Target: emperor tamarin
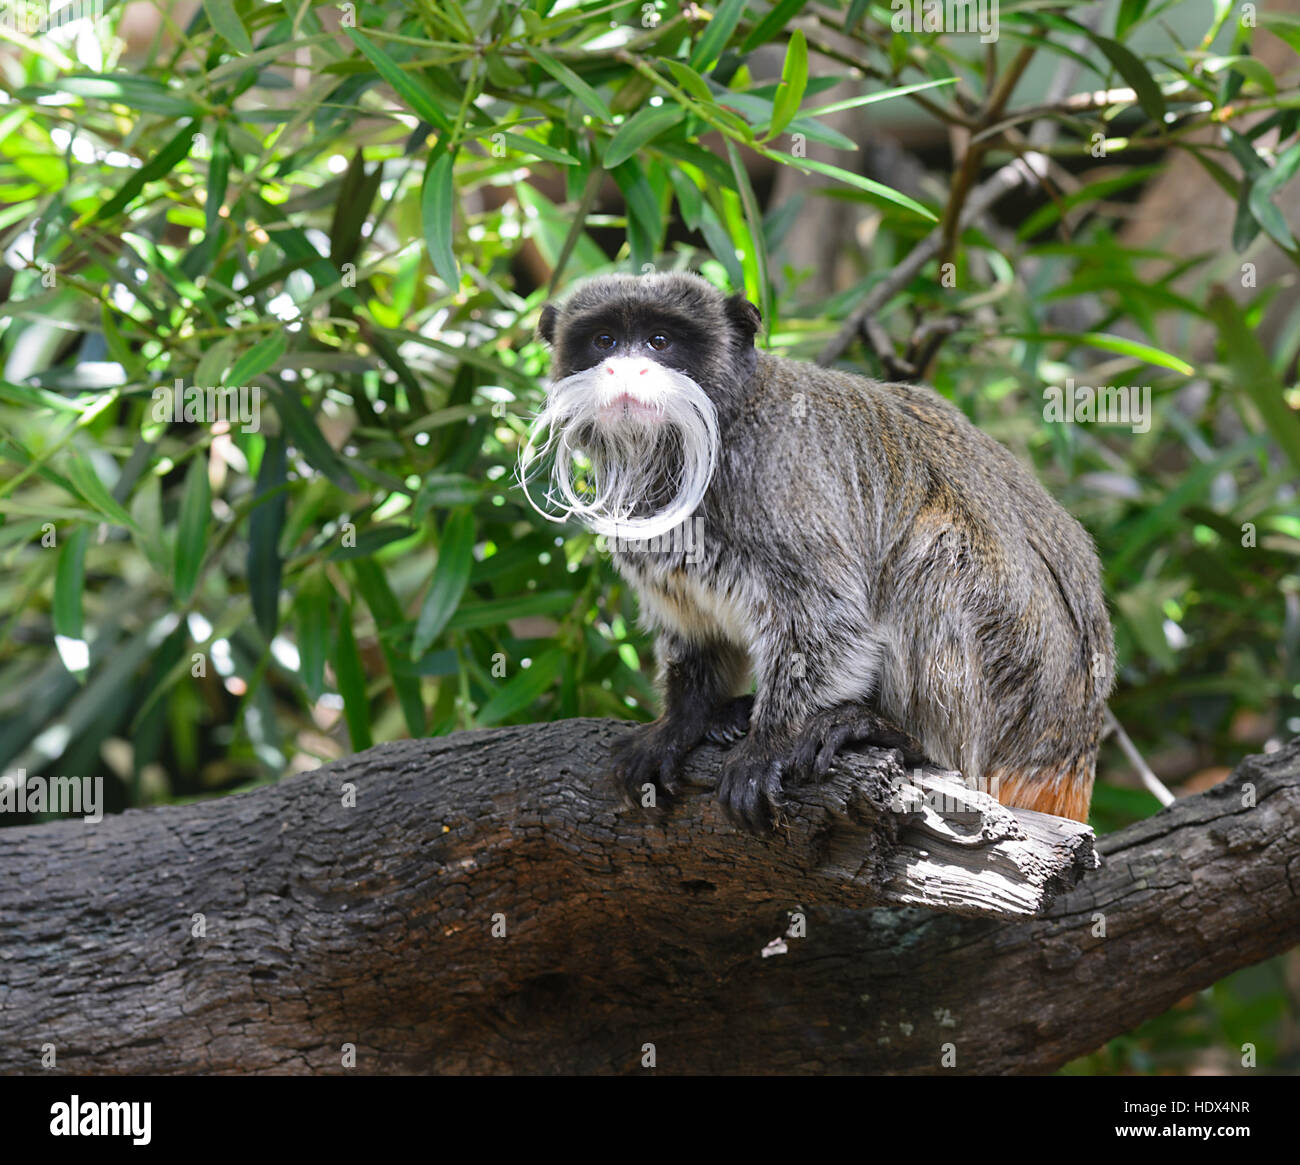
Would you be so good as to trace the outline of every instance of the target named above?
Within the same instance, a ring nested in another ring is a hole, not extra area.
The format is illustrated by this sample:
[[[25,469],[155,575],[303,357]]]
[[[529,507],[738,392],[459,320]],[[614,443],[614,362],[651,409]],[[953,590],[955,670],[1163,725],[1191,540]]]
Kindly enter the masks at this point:
[[[1092,540],[1015,457],[930,388],[881,382],[756,351],[759,311],[741,295],[726,296],[698,276],[680,273],[593,278],[541,313],[539,333],[552,347],[552,380],[524,460],[545,452],[554,458],[552,498],[597,531],[614,537],[614,564],[639,593],[643,622],[655,631],[664,715],[624,740],[611,765],[632,800],[649,781],[671,797],[685,756],[706,738],[738,740],[726,754],[716,794],[732,821],[754,830],[771,825],[787,777],[824,776],[837,749],[850,742],[875,742],[958,770],[1007,803],[1086,821],[1113,661],[1112,639]],[[638,552],[635,539],[658,539],[657,553]],[[674,538],[688,522],[698,538]]]

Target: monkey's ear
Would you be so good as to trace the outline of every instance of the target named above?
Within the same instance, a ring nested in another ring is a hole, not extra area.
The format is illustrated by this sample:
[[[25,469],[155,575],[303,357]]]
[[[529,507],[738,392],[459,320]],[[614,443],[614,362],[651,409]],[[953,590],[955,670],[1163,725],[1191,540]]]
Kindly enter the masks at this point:
[[[543,306],[539,319],[537,331],[540,337],[548,344],[554,345],[555,330],[558,314],[557,310],[553,304],[548,303]]]
[[[759,309],[746,299],[743,294],[737,293],[726,299],[726,311],[729,319],[746,341],[751,341],[761,326],[761,315]]]

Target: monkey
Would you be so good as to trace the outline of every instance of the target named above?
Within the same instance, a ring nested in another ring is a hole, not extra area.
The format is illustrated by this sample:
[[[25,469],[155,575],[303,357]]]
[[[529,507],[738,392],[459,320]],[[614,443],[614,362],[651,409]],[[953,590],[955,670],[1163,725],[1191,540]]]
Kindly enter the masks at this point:
[[[760,834],[780,821],[786,783],[824,779],[836,754],[855,742],[897,749],[908,766],[926,761],[961,774],[1006,804],[1086,822],[1115,657],[1093,540],[1016,457],[930,387],[892,383],[774,355],[755,347],[761,313],[743,294],[726,295],[697,274],[597,275],[541,310],[537,334],[551,349],[548,392],[519,459],[523,481],[540,459],[551,458],[548,516],[577,519],[610,541],[614,566],[638,594],[642,625],[654,633],[663,715],[618,742],[610,772],[632,805],[651,784],[670,803],[688,753],[709,739],[727,745],[715,796],[733,825]]]

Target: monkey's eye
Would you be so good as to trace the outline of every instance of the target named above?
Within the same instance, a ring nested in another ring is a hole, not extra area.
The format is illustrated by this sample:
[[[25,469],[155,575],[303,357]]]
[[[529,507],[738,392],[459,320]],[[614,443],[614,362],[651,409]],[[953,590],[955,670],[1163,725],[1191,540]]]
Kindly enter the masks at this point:
[[[615,337],[607,333],[596,334],[592,342],[597,349],[606,350],[613,348],[616,343]]]
[[[671,340],[665,333],[655,333],[649,337],[648,342],[649,346],[656,350],[663,350],[670,346]]]

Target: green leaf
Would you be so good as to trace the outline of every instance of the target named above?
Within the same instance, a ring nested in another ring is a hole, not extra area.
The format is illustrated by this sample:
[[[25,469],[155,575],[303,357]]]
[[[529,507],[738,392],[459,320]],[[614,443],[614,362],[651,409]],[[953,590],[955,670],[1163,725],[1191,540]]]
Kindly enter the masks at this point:
[[[426,171],[421,203],[422,225],[431,262],[440,279],[453,291],[460,286],[460,277],[453,247],[454,159],[452,154],[443,152]]]
[[[381,566],[371,558],[352,561],[351,568],[359,588],[374,618],[379,634],[379,642],[409,733],[413,738],[424,735],[426,724],[425,709],[418,679],[403,668],[404,660],[393,644],[394,632],[404,628],[406,621]]]
[[[364,54],[381,76],[418,117],[442,130],[450,132],[452,128],[451,117],[439,106],[437,97],[422,79],[401,68],[398,62],[380,49],[354,27],[344,27],[343,31]]]
[[[1288,250],[1294,249],[1296,244],[1284,218],[1272,201],[1273,195],[1294,176],[1300,165],[1300,143],[1289,148],[1268,172],[1251,185],[1248,198],[1250,212],[1268,234],[1283,247]]]
[[[201,115],[202,109],[193,99],[155,79],[121,74],[77,75],[61,77],[56,82],[28,86],[18,92],[19,99],[30,100],[62,92],[87,99],[96,99],[124,105],[140,112],[154,113],[170,117],[184,116],[195,117]]]
[[[1122,39],[1127,31],[1142,20],[1148,5],[1148,0],[1122,0],[1116,14],[1115,35],[1116,39]]]
[[[698,229],[703,207],[703,197],[699,188],[690,176],[677,167],[673,167],[668,174],[670,182],[673,187],[682,219],[688,230]]]
[[[1253,402],[1271,437],[1300,475],[1300,416],[1287,405],[1282,384],[1274,372],[1267,353],[1226,290],[1217,285],[1211,293],[1208,305],[1209,313],[1217,325],[1236,387],[1247,394]]]
[[[1276,79],[1266,65],[1260,59],[1247,55],[1231,56],[1207,59],[1203,64],[1205,71],[1213,75],[1227,69],[1254,83],[1271,96],[1276,93]],[[1230,97],[1236,96],[1233,92]]]
[[[604,168],[611,170],[634,155],[656,137],[681,121],[686,113],[680,106],[649,106],[642,109],[622,125],[606,147],[603,159]]]
[[[228,387],[248,387],[253,379],[270,369],[283,355],[287,346],[285,333],[277,331],[251,348],[238,357],[229,372]]]
[[[79,496],[96,510],[115,523],[133,530],[138,529],[133,519],[112,496],[106,488],[88,459],[77,449],[69,452],[67,479]]]
[[[567,66],[535,47],[529,46],[528,53],[541,67],[574,96],[593,114],[607,125],[613,121],[613,116],[607,104],[592,87]]]
[[[569,166],[580,165],[580,160],[550,146],[525,136],[503,131],[500,136],[506,146],[513,151],[537,157],[555,164]]]
[[[711,16],[710,21],[690,57],[690,66],[702,74],[710,71],[716,64],[744,13],[747,0],[724,0]]]
[[[286,445],[282,435],[267,438],[257,478],[255,501],[249,519],[248,586],[255,618],[268,644],[273,639],[278,628],[282,563],[279,550],[279,539],[283,530],[287,506]]]
[[[569,590],[553,590],[548,592],[533,593],[523,597],[509,597],[478,603],[462,603],[447,623],[446,630],[466,630],[499,625],[515,619],[536,615],[548,615],[570,610],[574,606],[575,595]]]
[[[182,497],[176,536],[173,572],[173,588],[178,600],[183,603],[191,597],[198,578],[206,548],[211,502],[206,451],[201,450],[192,460]]]
[[[667,67],[680,88],[702,103],[712,107],[716,105],[715,98],[707,83],[700,75],[683,62],[672,59],[665,59],[656,63]]]
[[[300,402],[295,392],[285,390],[282,386],[276,385],[273,391],[273,399],[277,413],[296,446],[310,464],[341,488],[350,493],[357,489],[357,484],[351,473],[323,436],[311,415]]]
[[[835,102],[804,111],[803,117],[811,118],[879,102],[916,92],[954,84],[957,77],[947,77],[939,79],[886,89],[868,94]]]
[[[413,639],[411,655],[413,660],[419,660],[442,632],[457,609],[468,582],[473,561],[472,552],[475,536],[475,522],[471,509],[463,508],[452,512],[443,529],[436,566],[419,615]]]
[[[758,289],[764,330],[769,330],[773,325],[773,308],[770,295],[769,261],[761,211],[736,144],[728,139],[725,143],[749,233],[754,245],[747,250],[754,260],[754,273]]]
[[[56,571],[53,604],[53,625],[56,636],[80,641],[84,636],[83,596],[84,586],[84,558],[90,531],[87,526],[81,525],[69,536],[59,553]]]
[[[1300,53],[1300,18],[1292,15],[1270,12],[1260,12],[1257,17],[1259,24],[1270,32],[1286,42],[1295,52]]]
[[[745,55],[777,36],[785,27],[789,20],[803,9],[808,0],[779,0],[759,23],[753,28],[740,47],[740,54]]]
[[[1163,127],[1166,108],[1162,92],[1141,59],[1125,46],[1112,39],[1100,35],[1080,26],[1093,41],[1136,94],[1141,105],[1150,118],[1159,125]]]
[[[743,289],[745,285],[744,271],[737,256],[737,249],[724,225],[712,205],[707,201],[703,203],[699,226],[700,232],[714,257],[721,263],[727,272],[729,280],[734,288]]]
[[[808,79],[808,60],[806,39],[802,30],[796,29],[791,37],[788,45],[780,83],[775,98],[771,123],[768,130],[768,137],[778,136],[794,117],[802,101]]]
[[[233,362],[233,356],[238,343],[237,337],[232,335],[225,337],[208,347],[204,351],[194,372],[194,385],[200,387],[215,387],[227,385],[224,375]]]
[[[562,672],[568,655],[560,649],[554,649],[535,659],[527,669],[522,669],[499,690],[492,697],[479,711],[475,718],[477,724],[485,726],[495,724],[528,707],[551,687]]]
[[[247,54],[253,52],[253,46],[246,30],[231,0],[202,0],[202,5],[211,26],[229,45],[241,53]]]
[[[132,174],[114,196],[102,205],[91,217],[91,221],[100,221],[110,217],[128,205],[141,191],[147,183],[166,177],[190,153],[196,123],[191,121],[186,123],[150,161]]]
[[[937,222],[937,217],[924,206],[903,194],[879,183],[838,167],[809,158],[796,158],[773,151],[761,150],[764,155],[784,165],[790,165],[798,169],[822,174],[872,194],[885,201],[898,205],[919,215],[928,221]]]
[[[1158,165],[1136,166],[1123,172],[1090,183],[1041,207],[1026,218],[1017,231],[1017,238],[1029,239],[1057,221],[1068,211],[1080,205],[1109,198],[1116,193],[1136,184],[1144,182],[1167,168],[1167,162]]]
[[[209,235],[214,234],[221,222],[219,212],[226,196],[231,156],[226,128],[223,124],[216,130],[208,174],[205,206],[205,232]]]
[[[1195,371],[1194,367],[1181,359],[1152,346],[1123,337],[1105,333],[1090,332],[1086,333],[1048,332],[1022,333],[1007,333],[1009,337],[1031,342],[1065,341],[1075,345],[1089,346],[1132,357],[1143,362],[1170,369],[1185,375],[1192,375]]]
[[[300,584],[294,603],[299,657],[299,674],[309,699],[316,702],[324,691],[324,666],[326,651],[330,636],[330,614],[334,593],[323,569],[317,569],[310,572]]]
[[[1185,507],[1209,491],[1214,481],[1241,461],[1260,452],[1264,439],[1258,435],[1239,441],[1212,461],[1202,462],[1184,473],[1173,488],[1163,491],[1157,503],[1146,507],[1124,532],[1120,549],[1107,560],[1107,574],[1118,576],[1126,574],[1148,544],[1157,537],[1167,541],[1172,537],[1170,531],[1178,522]]]
[[[372,741],[366,679],[352,628],[353,610],[348,606],[339,622],[334,655],[334,667],[340,695],[344,704],[344,714],[353,751],[358,752],[372,747]]]
[[[660,204],[638,159],[630,159],[610,173],[624,195],[629,214],[628,234],[632,265],[637,268],[644,262],[650,262],[663,234],[664,226],[661,216]]]

